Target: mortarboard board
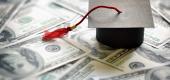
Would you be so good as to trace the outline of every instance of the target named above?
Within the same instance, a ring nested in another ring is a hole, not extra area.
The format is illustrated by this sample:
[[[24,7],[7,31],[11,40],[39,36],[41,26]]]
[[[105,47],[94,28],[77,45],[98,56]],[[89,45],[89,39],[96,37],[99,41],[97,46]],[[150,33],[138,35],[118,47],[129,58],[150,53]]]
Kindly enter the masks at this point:
[[[98,6],[102,5],[107,6],[112,6],[117,8],[122,11],[122,13],[118,15],[117,13],[112,10],[106,9],[99,9],[90,14],[89,21],[89,27],[92,28],[135,28],[142,27],[146,28],[150,27],[154,27],[152,16],[150,5],[150,4],[149,0],[90,0],[89,3],[89,10],[90,10],[95,7]]]
[[[112,10],[106,9],[99,9],[90,14],[88,20],[88,24],[89,28],[97,28],[96,35],[98,41],[109,46],[116,48],[132,48],[140,46],[140,45],[143,41],[144,28],[147,28],[154,27],[153,21],[150,4],[149,0],[90,0],[89,3],[89,10],[90,10],[97,6],[112,6],[117,8],[123,12],[120,14],[118,14]]]

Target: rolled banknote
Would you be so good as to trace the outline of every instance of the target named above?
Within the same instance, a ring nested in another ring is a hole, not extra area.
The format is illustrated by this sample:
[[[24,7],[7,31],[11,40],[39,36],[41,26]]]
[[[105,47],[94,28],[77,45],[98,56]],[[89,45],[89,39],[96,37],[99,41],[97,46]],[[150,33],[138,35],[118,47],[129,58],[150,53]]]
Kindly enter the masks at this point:
[[[0,0],[0,13],[1,11],[0,16],[0,34],[1,32],[4,28],[9,22],[20,10],[26,3],[28,0]]]
[[[66,39],[59,39],[48,42],[46,42],[42,41],[41,37],[39,34],[38,36],[29,40],[1,49],[0,50],[0,75],[6,77],[16,80],[34,75],[39,75],[43,73],[58,67],[66,64],[73,61],[78,59],[86,55],[89,51],[86,49],[79,46],[75,46],[77,45]]]

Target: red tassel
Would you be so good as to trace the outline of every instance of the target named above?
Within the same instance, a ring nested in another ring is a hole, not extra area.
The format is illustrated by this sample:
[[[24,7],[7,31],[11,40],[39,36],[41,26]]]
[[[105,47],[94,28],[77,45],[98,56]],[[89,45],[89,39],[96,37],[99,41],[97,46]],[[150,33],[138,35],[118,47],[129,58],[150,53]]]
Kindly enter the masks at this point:
[[[78,23],[71,27],[63,28],[58,29],[52,32],[45,32],[45,33],[42,40],[44,41],[48,41],[53,39],[56,38],[61,38],[62,37],[70,31],[75,28],[85,20],[85,19],[90,13],[99,8],[104,8],[116,10],[118,13],[118,14],[122,13],[120,10],[114,7],[104,6],[98,6],[96,7],[95,7],[88,12]]]
[[[51,40],[55,38],[61,38],[62,37],[70,31],[71,31],[71,28],[69,27],[65,28],[61,28],[51,32],[45,32],[44,36],[43,34],[43,39],[41,40],[46,41],[47,41]]]

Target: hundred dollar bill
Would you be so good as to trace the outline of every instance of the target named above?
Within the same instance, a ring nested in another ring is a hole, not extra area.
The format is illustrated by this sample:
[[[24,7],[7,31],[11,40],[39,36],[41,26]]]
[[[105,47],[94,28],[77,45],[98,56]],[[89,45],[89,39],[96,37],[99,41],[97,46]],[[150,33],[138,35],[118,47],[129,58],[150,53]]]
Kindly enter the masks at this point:
[[[139,70],[131,73],[127,73],[122,75],[112,77],[104,78],[94,78],[94,80],[169,80],[170,78],[169,79],[170,75],[170,65],[168,64],[158,67],[151,68],[142,70]]]
[[[80,59],[76,64],[72,66],[72,68],[66,72],[65,73],[59,80],[92,80],[93,77],[101,76],[102,77],[107,77],[112,76],[118,74],[122,74],[122,71],[116,69],[112,67],[101,63],[89,57],[85,57],[85,58]]]
[[[66,22],[66,20],[49,12],[38,6],[34,5],[30,6],[32,7],[28,7],[24,9],[11,21],[9,22],[11,23],[7,24],[7,26],[0,34],[0,43],[1,47],[5,46],[5,45],[13,43],[18,41],[33,34],[38,33],[46,29],[48,29],[56,26],[65,22]]]
[[[154,47],[158,48],[163,45],[170,39],[170,34],[169,36],[170,32],[170,26],[157,12],[153,11],[153,17],[155,25],[155,28],[149,28],[145,29],[144,39],[144,43],[146,43]]]
[[[10,78],[13,80],[17,80],[22,78],[27,77],[34,75],[39,75],[53,69],[61,66],[68,63],[78,59],[86,55],[89,51],[89,50],[77,45],[70,40],[66,39],[59,39],[47,42],[42,41],[41,36],[42,35],[38,35],[37,37],[31,39],[14,45],[1,49],[0,50],[0,75],[6,77]]]
[[[138,55],[140,55],[148,59],[158,63],[165,63],[170,61],[170,41],[169,41],[164,45],[163,45],[159,48],[155,48],[146,44],[141,45],[136,51],[140,54]]]
[[[76,64],[77,60],[72,62],[71,62],[62,66],[49,71],[41,75],[33,77],[30,77],[26,79],[22,79],[25,80],[58,80],[63,74],[64,76],[64,72],[65,72],[75,64]]]
[[[166,21],[170,22],[170,1],[168,0],[151,0],[151,4],[152,8],[153,9],[159,13]]]
[[[67,20],[71,20],[75,18],[76,17],[80,16],[80,15],[66,8],[65,7],[58,4],[53,0],[49,1],[50,0],[43,0],[45,1],[41,1],[37,2],[37,6],[38,5],[42,8],[46,10],[51,13],[53,13],[58,16],[60,16],[65,19]]]
[[[149,68],[162,65],[161,63],[155,62],[149,59],[142,56],[136,51],[133,49],[123,49],[125,50],[118,51],[115,53],[111,54],[105,58],[103,59],[102,60],[108,63],[115,65],[115,66],[120,68],[125,72],[129,72],[140,69]]]
[[[25,4],[28,0],[0,0],[0,34],[1,32],[4,28],[9,22],[17,13],[18,11],[19,13],[19,11]]]

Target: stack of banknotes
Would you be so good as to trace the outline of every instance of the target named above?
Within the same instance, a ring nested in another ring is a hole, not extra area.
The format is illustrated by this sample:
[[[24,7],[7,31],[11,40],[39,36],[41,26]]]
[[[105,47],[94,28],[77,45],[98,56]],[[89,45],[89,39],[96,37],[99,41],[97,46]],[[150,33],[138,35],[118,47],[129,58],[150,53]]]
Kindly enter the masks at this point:
[[[98,42],[95,37],[96,35],[96,30],[88,27],[88,18],[82,24],[72,31],[67,35],[62,38],[55,39],[47,42],[42,41],[42,37],[45,31],[52,31],[62,27],[66,27],[75,23],[80,20],[83,16],[88,10],[88,0],[0,0],[0,80],[170,80],[170,0],[150,0],[155,27],[145,29],[144,42],[139,48],[133,49],[114,49]]]

